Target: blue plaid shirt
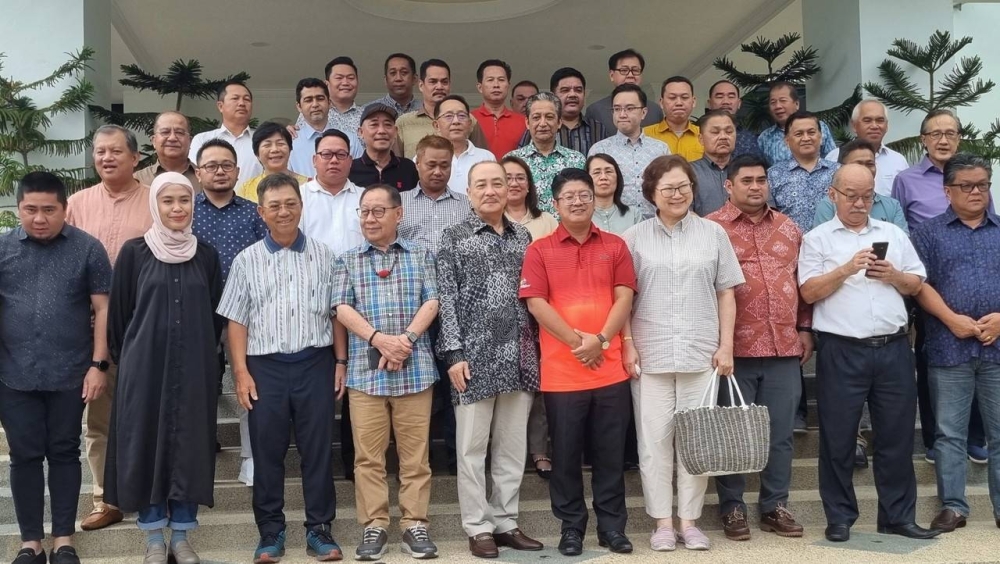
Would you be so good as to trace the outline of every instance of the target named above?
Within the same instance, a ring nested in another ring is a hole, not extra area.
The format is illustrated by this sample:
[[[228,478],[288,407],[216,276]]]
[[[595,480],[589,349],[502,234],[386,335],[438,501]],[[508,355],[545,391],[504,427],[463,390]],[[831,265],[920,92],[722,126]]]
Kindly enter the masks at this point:
[[[812,228],[818,203],[827,196],[835,172],[839,168],[839,164],[820,158],[812,171],[805,171],[794,158],[772,165],[767,172],[771,197],[777,209],[791,218],[804,234]]]
[[[760,133],[757,139],[759,150],[769,165],[774,165],[779,162],[792,159],[792,154],[787,145],[783,128],[779,129],[777,125],[772,125]],[[836,148],[836,142],[829,128],[825,122],[819,121],[821,133],[821,140],[820,155],[827,155]]]
[[[438,299],[436,268],[432,253],[405,239],[399,238],[384,253],[367,242],[346,252],[336,259],[334,266],[333,299],[334,307],[342,304],[352,307],[377,330],[386,335],[400,335],[405,331],[422,305],[428,301]],[[415,343],[412,354],[400,371],[373,370],[368,367],[368,344],[364,337],[349,333],[349,359],[347,386],[368,395],[396,397],[421,392],[434,384],[438,378],[432,343],[428,333],[424,332]],[[378,270],[390,270],[389,276],[382,278],[377,275]]]

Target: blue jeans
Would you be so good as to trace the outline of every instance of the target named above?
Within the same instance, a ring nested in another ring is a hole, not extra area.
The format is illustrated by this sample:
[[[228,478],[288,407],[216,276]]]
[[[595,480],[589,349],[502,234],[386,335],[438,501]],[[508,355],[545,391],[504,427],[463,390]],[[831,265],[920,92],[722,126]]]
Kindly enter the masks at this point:
[[[988,486],[995,517],[1000,517],[1000,365],[975,359],[969,362],[949,367],[929,366],[929,383],[937,421],[934,447],[937,453],[936,468],[938,495],[944,508],[953,510],[965,516],[969,515],[970,509],[965,495],[967,471],[967,450],[968,428],[974,394],[978,399],[989,449],[988,472]]]
[[[170,500],[167,502],[150,506],[138,512],[137,527],[144,531],[160,529],[167,527],[173,530],[181,530],[186,531],[195,529],[197,525],[198,504]]]

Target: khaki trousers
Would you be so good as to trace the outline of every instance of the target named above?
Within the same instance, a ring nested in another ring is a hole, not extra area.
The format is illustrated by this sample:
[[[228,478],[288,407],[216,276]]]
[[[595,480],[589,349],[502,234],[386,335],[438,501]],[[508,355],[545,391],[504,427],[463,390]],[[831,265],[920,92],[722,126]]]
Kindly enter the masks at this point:
[[[391,433],[395,438],[399,464],[401,529],[405,530],[411,526],[428,523],[428,511],[431,487],[431,470],[429,464],[429,433],[433,393],[433,386],[420,392],[398,397],[373,396],[353,389],[348,390],[355,449],[355,480],[357,515],[358,521],[362,526],[388,528],[390,522],[389,509],[389,487],[386,478],[386,455]]]
[[[517,528],[519,493],[525,467],[528,417],[534,394],[522,391],[504,394],[470,404],[455,406],[456,425],[457,471],[458,494],[463,527],[468,536],[473,537],[482,533],[505,533]],[[486,491],[486,455],[492,434],[491,463],[492,492],[488,499]]]
[[[89,403],[86,408],[86,423],[85,444],[88,461],[93,477],[93,503],[95,508],[105,506],[103,501],[106,455],[111,413],[114,400],[118,365],[112,364],[106,373],[107,379],[107,386],[103,394],[97,399]]]
[[[675,413],[682,410],[697,407],[712,375],[712,369],[697,373],[678,373],[642,374],[640,378],[632,380],[632,391],[635,421],[637,430],[639,462],[643,494],[648,515],[656,519],[665,519],[673,517],[673,483],[675,456]],[[701,516],[708,480],[707,476],[691,476],[678,458],[677,463],[677,515],[680,519],[695,520]]]

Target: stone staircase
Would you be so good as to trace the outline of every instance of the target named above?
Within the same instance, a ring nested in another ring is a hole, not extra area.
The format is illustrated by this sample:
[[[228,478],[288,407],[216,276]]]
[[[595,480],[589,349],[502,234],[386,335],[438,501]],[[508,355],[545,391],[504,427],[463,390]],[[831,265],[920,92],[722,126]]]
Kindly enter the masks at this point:
[[[251,490],[236,480],[240,468],[237,405],[228,377],[225,392],[220,398],[218,437],[224,449],[217,456],[215,507],[202,510],[199,516],[200,527],[191,537],[199,551],[252,551],[258,539],[251,507]],[[810,430],[796,437],[789,507],[809,531],[820,534],[825,522],[817,485],[818,434],[814,401],[810,401]],[[455,479],[444,467],[445,454],[442,441],[432,442],[432,464],[434,468],[430,515],[433,539],[440,541],[462,541],[466,537],[461,528]],[[144,548],[143,535],[136,529],[133,514],[122,523],[101,531],[77,533],[74,540],[81,553],[89,557],[142,556]],[[519,525],[531,536],[546,538],[559,537],[559,522],[552,516],[548,495],[548,484],[528,468],[522,482]],[[355,519],[355,499],[353,483],[342,479],[343,469],[339,455],[339,442],[334,442],[338,517],[333,526],[335,536],[350,556],[360,537],[362,529]],[[11,498],[6,437],[0,432],[0,559],[11,559],[21,545]],[[293,448],[286,459],[286,507],[289,547],[304,547],[303,506],[298,454]],[[914,463],[918,484],[917,521],[926,527],[938,510],[934,468],[922,458],[924,450],[917,432],[914,442]],[[640,536],[652,530],[654,521],[645,514],[639,473],[631,470],[625,477],[629,517],[628,532]],[[973,519],[988,520],[992,514],[986,483],[986,467],[970,463],[968,493]],[[877,501],[871,468],[855,472],[855,483],[861,515],[858,525],[875,525]],[[699,522],[707,530],[721,530],[714,482],[710,481],[703,517]],[[84,456],[82,460],[83,486],[79,500],[78,518],[83,518],[90,510],[92,477]],[[757,519],[756,496],[759,480],[755,475],[748,477],[748,501],[751,523]],[[395,461],[390,446],[390,499],[393,506],[398,498],[398,486],[391,470]],[[806,375],[809,398],[815,398],[813,375]],[[398,531],[392,529],[389,542],[398,542]]]

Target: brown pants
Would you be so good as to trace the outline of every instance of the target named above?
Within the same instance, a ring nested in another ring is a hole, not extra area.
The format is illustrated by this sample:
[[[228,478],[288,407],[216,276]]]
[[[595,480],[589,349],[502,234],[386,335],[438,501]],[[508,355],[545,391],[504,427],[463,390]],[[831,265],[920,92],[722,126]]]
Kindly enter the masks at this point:
[[[107,377],[107,386],[103,394],[97,399],[88,404],[86,410],[86,427],[85,442],[88,461],[93,477],[93,502],[95,508],[105,505],[103,501],[105,464],[111,413],[114,400],[118,365],[112,364],[106,373]]]
[[[414,525],[428,523],[428,511],[431,487],[431,472],[429,464],[429,432],[433,394],[433,386],[417,393],[398,397],[371,396],[353,389],[348,389],[355,448],[355,477],[357,516],[359,523],[366,527],[388,528],[390,522],[389,509],[389,489],[386,477],[386,454],[391,432],[395,438],[399,461],[401,529],[405,530]]]

